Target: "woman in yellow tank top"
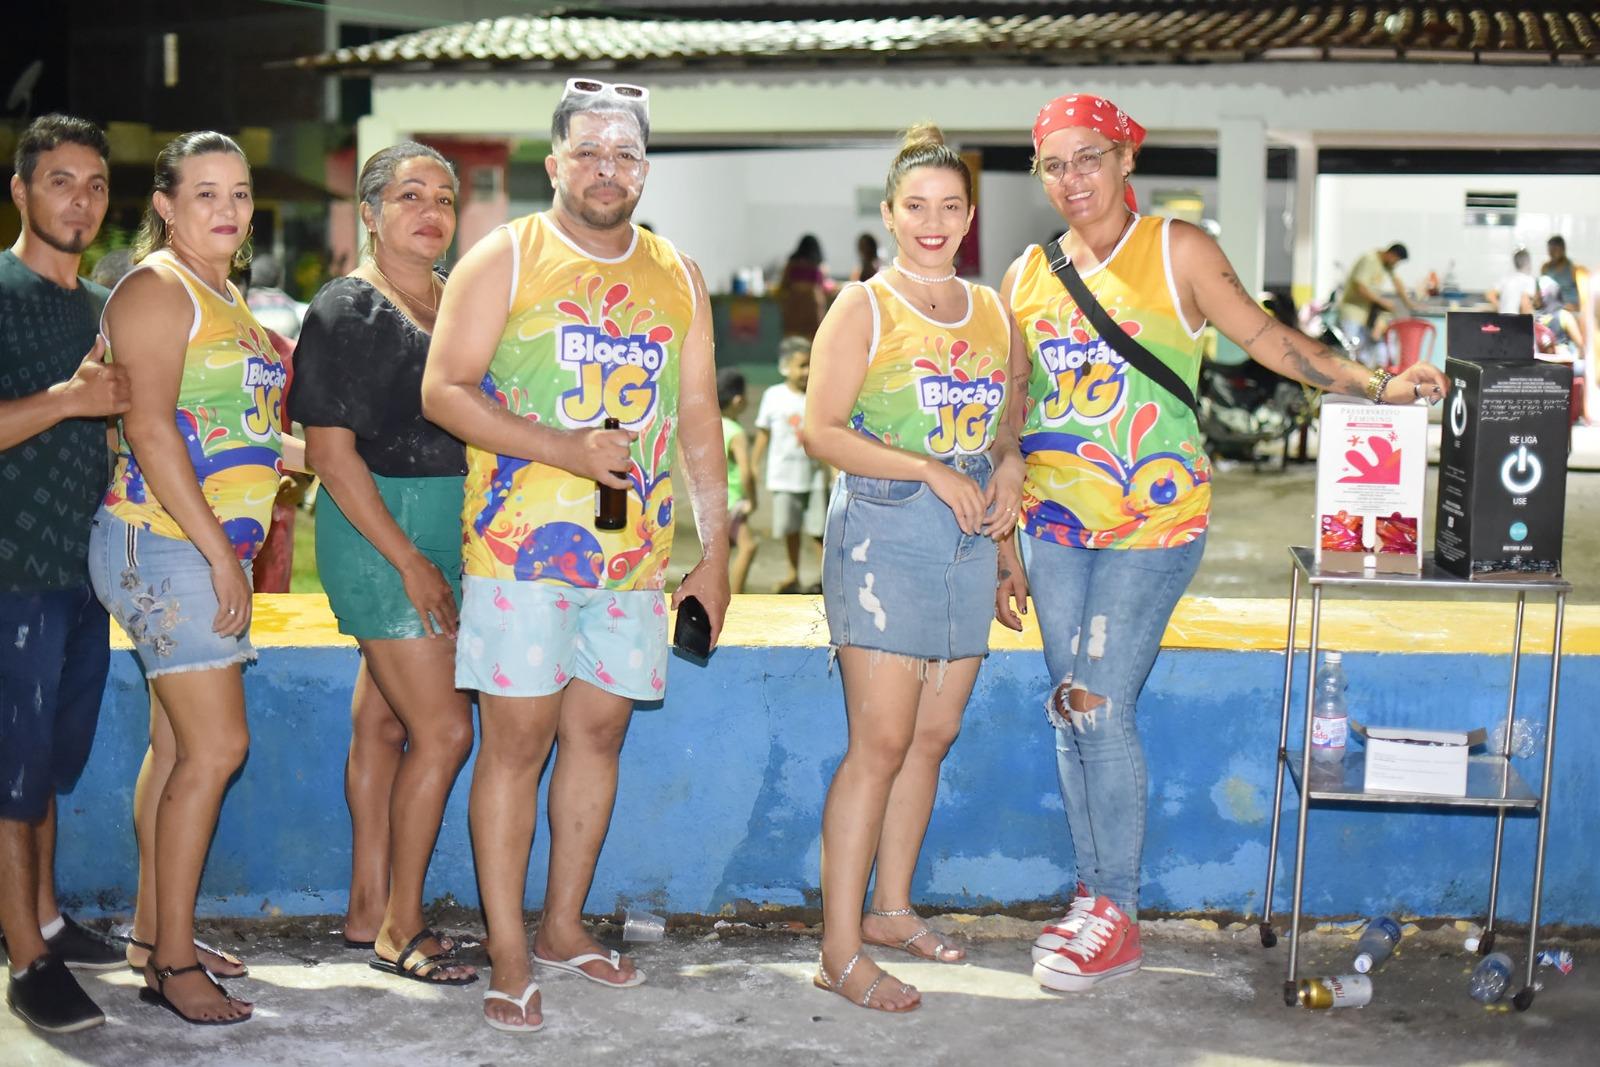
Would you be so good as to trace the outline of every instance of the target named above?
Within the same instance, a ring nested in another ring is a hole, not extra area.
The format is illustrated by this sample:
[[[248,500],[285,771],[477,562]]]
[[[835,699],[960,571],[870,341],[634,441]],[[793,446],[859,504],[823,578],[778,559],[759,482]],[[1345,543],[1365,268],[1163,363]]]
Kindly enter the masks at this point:
[[[917,1008],[920,994],[861,955],[863,943],[901,949],[920,959],[954,964],[965,954],[923,925],[911,906],[912,876],[932,809],[942,760],[954,740],[988,643],[995,578],[995,540],[1013,531],[1023,469],[1005,410],[1021,359],[1020,337],[993,289],[957,280],[952,262],[972,220],[971,176],[964,163],[931,125],[912,129],[890,169],[881,213],[899,248],[891,269],[845,289],[818,330],[804,422],[807,452],[841,472],[828,511],[823,568],[824,607],[844,682],[849,746],[829,789],[823,817],[823,941],[816,983],[870,1009],[901,1012]],[[877,867],[870,910],[861,914],[869,874]]]
[[[1142,961],[1136,911],[1148,784],[1133,714],[1169,617],[1200,561],[1209,512],[1211,473],[1190,407],[1100,339],[1085,310],[1068,294],[1041,246],[1032,246],[1008,269],[1001,288],[1022,329],[1032,376],[1019,445],[1028,462],[1020,536],[1001,543],[997,618],[1016,630],[1031,586],[1054,688],[1045,709],[1056,734],[1058,774],[1078,869],[1072,908],[1046,926],[1033,947],[1034,978],[1049,988],[1072,991],[1137,971]],[[1071,93],[1045,104],[1032,129],[1035,164],[1045,195],[1070,228],[1060,245],[1107,316],[1193,392],[1199,369],[1199,335],[1207,320],[1266,367],[1320,388],[1397,404],[1439,398],[1447,385],[1440,371],[1421,363],[1397,378],[1362,367],[1277,322],[1254,301],[1212,238],[1187,223],[1138,216],[1127,180],[1145,130],[1104,97]]]
[[[98,595],[131,638],[151,686],[151,742],[135,792],[135,820],[142,866],[129,960],[144,969],[145,996],[190,1022],[216,1025],[249,1019],[252,1005],[229,996],[206,975],[244,976],[240,961],[193,941],[193,912],[201,871],[228,780],[249,748],[240,665],[256,657],[247,637],[251,610],[250,560],[263,539],[279,480],[283,364],[227,276],[242,264],[253,210],[249,165],[236,143],[221,134],[200,131],[175,138],[156,157],[154,190],[135,250],[138,265],[111,294],[103,319],[112,359],[128,370],[133,406],[124,416],[116,472],[91,534],[91,575]]]

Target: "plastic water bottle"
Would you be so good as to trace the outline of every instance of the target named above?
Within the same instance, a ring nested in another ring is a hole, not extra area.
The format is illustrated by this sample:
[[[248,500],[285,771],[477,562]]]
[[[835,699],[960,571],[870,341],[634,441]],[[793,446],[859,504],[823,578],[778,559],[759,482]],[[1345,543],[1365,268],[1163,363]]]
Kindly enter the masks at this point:
[[[1506,953],[1496,952],[1484,958],[1473,971],[1470,981],[1470,993],[1474,1000],[1486,1005],[1496,1003],[1503,997],[1510,985],[1512,972],[1512,961]]]
[[[1401,940],[1401,927],[1391,916],[1380,916],[1369,921],[1357,944],[1353,967],[1357,973],[1366,974],[1381,966]]]
[[[1345,755],[1348,730],[1348,720],[1344,696],[1346,684],[1340,651],[1325,652],[1323,666],[1316,673],[1312,733],[1312,761],[1319,763],[1329,764],[1341,762]]]

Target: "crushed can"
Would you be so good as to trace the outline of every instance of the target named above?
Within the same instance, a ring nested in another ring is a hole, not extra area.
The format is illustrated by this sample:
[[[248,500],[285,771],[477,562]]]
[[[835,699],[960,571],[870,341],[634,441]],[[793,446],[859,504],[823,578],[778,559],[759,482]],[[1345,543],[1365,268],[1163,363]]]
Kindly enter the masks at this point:
[[[1369,976],[1360,974],[1345,975],[1300,979],[1297,988],[1297,1002],[1300,1007],[1313,1010],[1340,1008],[1364,1007],[1371,1002],[1373,993],[1373,981]]]

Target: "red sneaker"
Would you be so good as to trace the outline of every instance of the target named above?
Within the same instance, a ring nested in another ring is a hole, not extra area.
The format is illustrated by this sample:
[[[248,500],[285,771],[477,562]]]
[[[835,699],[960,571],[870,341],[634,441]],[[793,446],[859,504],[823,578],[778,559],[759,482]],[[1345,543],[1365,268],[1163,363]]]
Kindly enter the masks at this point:
[[[1141,967],[1142,959],[1138,926],[1107,898],[1097,897],[1092,908],[1084,917],[1080,930],[1067,944],[1038,961],[1033,967],[1033,977],[1041,986],[1058,991],[1085,991],[1106,979],[1133,973]]]
[[[1034,963],[1062,948],[1074,938],[1082,928],[1085,918],[1094,906],[1095,900],[1081,881],[1076,884],[1073,900],[1067,912],[1062,916],[1046,924],[1033,944],[1032,957]]]

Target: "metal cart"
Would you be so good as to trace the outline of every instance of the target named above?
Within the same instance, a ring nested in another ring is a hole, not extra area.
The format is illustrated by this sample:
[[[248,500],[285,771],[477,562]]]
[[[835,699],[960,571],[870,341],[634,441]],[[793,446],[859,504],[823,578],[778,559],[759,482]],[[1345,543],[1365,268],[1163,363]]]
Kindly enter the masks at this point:
[[[1271,921],[1285,771],[1293,780],[1298,799],[1292,907],[1284,998],[1294,1007],[1309,808],[1318,801],[1351,805],[1419,805],[1449,810],[1484,809],[1495,811],[1494,847],[1487,915],[1478,951],[1485,955],[1493,949],[1504,830],[1508,810],[1531,810],[1538,820],[1525,984],[1512,1000],[1519,1011],[1532,1005],[1558,701],[1564,609],[1571,584],[1561,578],[1464,580],[1437,568],[1430,552],[1419,574],[1338,573],[1325,571],[1315,563],[1312,549],[1293,546],[1290,595],[1276,783],[1260,939],[1265,948],[1277,944]],[[1504,732],[1500,752],[1470,757],[1467,793],[1458,797],[1364,790],[1364,759],[1359,754],[1348,754],[1342,766],[1312,777],[1311,734],[1322,600],[1325,587],[1397,590],[1440,590],[1516,598],[1516,607]],[[1509,752],[1517,698],[1526,600],[1529,593],[1554,595],[1554,619],[1542,780],[1536,796],[1511,764]],[[1310,586],[1311,606],[1304,719],[1304,744],[1294,760],[1287,749],[1298,608],[1302,582]]]

